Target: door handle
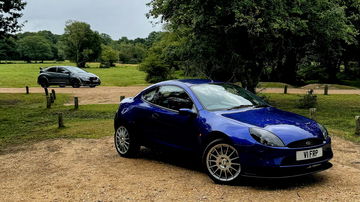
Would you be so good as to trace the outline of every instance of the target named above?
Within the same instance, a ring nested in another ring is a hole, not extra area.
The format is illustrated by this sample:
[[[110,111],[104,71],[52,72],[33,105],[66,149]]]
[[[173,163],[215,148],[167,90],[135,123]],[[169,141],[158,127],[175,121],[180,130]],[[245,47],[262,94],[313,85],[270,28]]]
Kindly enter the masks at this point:
[[[157,113],[153,113],[151,117],[154,119],[157,119],[161,116]]]

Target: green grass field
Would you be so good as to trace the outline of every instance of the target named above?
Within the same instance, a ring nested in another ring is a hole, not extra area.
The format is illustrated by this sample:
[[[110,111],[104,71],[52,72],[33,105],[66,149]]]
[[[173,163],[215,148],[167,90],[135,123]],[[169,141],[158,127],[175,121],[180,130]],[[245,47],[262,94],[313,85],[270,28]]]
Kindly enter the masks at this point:
[[[51,109],[46,109],[45,102],[45,96],[42,94],[0,94],[0,153],[5,149],[12,145],[24,144],[47,139],[60,138],[97,138],[113,134],[113,117],[118,105],[82,105],[79,110],[74,110],[72,106],[66,106],[62,105],[70,98],[66,95],[58,94],[57,99]],[[57,121],[59,112],[63,113],[65,128],[58,129]]]
[[[42,64],[38,63],[26,64],[22,63],[8,64],[0,64],[0,87],[22,87],[27,86],[34,87],[39,86],[37,83],[37,78],[39,74],[39,67],[44,67],[60,65],[70,65],[74,66],[75,64],[67,62],[63,63],[48,63]],[[98,68],[100,63],[87,63],[91,67],[84,70],[93,73],[97,75],[101,78],[102,82],[102,86],[118,86],[139,85],[148,84],[145,80],[146,73],[138,70],[138,65],[123,65],[119,64],[115,67],[111,68]]]

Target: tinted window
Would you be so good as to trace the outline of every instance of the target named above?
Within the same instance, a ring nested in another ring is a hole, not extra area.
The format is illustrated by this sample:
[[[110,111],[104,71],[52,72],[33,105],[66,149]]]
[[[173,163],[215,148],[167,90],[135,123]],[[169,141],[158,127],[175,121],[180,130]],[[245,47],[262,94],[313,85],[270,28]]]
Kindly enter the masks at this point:
[[[56,67],[52,67],[47,70],[49,72],[56,72],[57,67],[56,69]]]
[[[57,70],[58,73],[63,73],[67,71],[62,67],[58,67]]]
[[[174,110],[178,110],[181,108],[193,108],[193,104],[191,100],[187,94],[182,88],[175,86],[161,86],[161,87],[148,92],[142,97],[146,100],[157,105]]]
[[[153,100],[158,89],[159,88],[154,88],[154,89],[149,91],[143,95],[143,99],[150,102],[154,102]]]
[[[181,108],[192,108],[193,104],[191,100],[187,94],[182,88],[175,86],[161,86],[156,94],[155,93],[154,99],[154,103],[161,106],[171,109],[175,110],[179,110]]]
[[[211,110],[220,110],[238,108],[250,106],[262,106],[268,104],[255,95],[244,89],[236,85],[223,83],[219,84],[205,84],[195,85],[191,87],[191,88],[196,95],[199,100],[206,109]]]

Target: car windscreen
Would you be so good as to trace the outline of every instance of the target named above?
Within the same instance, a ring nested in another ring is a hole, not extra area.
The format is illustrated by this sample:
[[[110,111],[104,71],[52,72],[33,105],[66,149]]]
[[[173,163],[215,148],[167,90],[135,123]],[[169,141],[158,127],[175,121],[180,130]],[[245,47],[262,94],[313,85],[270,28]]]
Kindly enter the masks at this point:
[[[252,93],[236,85],[227,83],[215,83],[213,84],[202,84],[191,86],[192,91],[193,91],[200,102],[205,109],[213,111],[220,110],[227,110],[245,107],[258,106],[268,106],[268,104],[260,98]]]
[[[87,72],[77,67],[66,67],[67,69],[74,73],[87,73]]]

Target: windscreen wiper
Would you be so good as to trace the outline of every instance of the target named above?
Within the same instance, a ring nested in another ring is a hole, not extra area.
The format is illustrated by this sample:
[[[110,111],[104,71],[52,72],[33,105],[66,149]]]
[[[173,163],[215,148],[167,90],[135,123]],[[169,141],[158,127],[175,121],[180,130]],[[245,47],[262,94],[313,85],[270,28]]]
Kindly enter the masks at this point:
[[[260,104],[258,105],[254,105],[254,108],[262,108],[269,107],[269,105],[264,104]]]
[[[243,108],[252,107],[255,105],[238,105],[240,106],[235,106],[227,109],[227,110],[238,109]]]

